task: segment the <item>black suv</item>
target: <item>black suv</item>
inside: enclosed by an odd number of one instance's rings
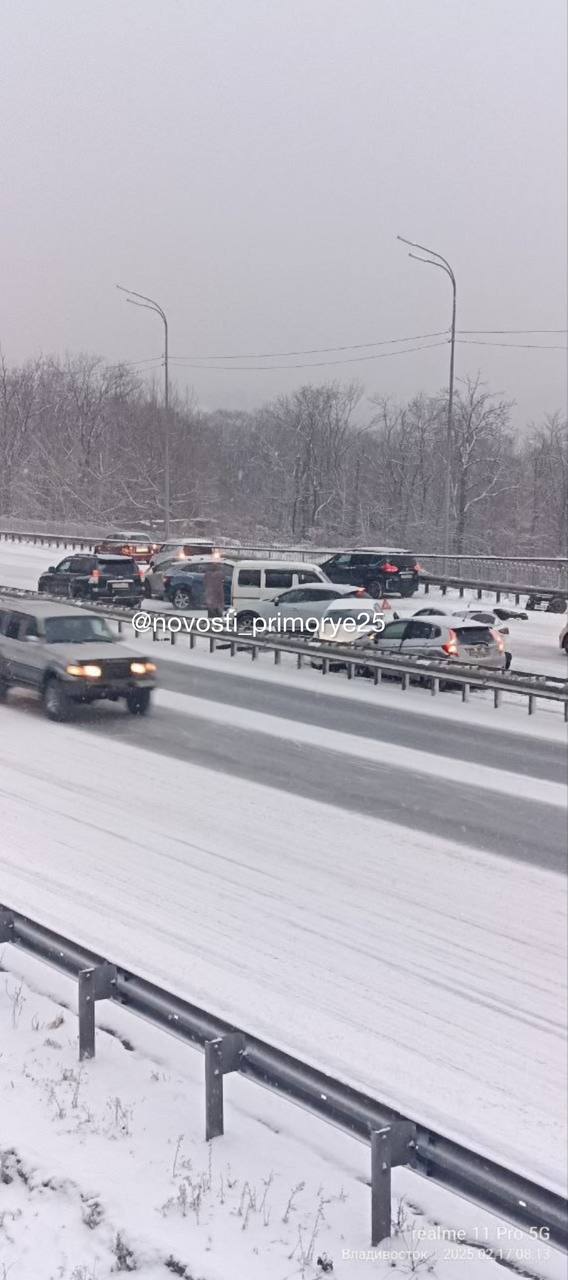
[[[374,597],[396,594],[406,597],[413,595],[418,588],[420,568],[415,555],[407,550],[399,550],[391,548],[360,548],[338,553],[320,565],[322,569],[331,581],[342,583],[351,583],[364,588]]]
[[[135,560],[124,556],[84,554],[69,555],[56,566],[52,566],[39,578],[38,591],[54,595],[61,595],[68,598],[139,604],[143,594],[143,584],[142,575]]]

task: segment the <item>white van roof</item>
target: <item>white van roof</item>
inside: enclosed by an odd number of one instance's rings
[[[262,559],[251,559],[245,560],[239,558],[236,562],[236,568],[257,569],[267,569],[286,570],[294,572],[309,571],[313,571],[322,572],[321,566],[315,563],[303,561],[290,560]]]

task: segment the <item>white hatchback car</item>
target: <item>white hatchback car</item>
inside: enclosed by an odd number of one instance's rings
[[[437,603],[429,606],[424,606],[408,615],[415,618],[428,617],[460,618],[465,621],[471,621],[480,623],[489,627],[505,639],[504,646],[507,671],[510,667],[512,662],[512,652],[509,638],[510,634],[509,626],[495,611],[482,605],[452,606]],[[396,619],[403,616],[398,611],[394,616]],[[520,613],[520,617],[527,616]]]

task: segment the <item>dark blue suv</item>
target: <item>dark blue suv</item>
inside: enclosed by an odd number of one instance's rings
[[[194,558],[189,566],[179,568],[172,566],[171,571],[163,576],[164,592],[165,598],[171,602],[175,608],[180,610],[191,609],[200,609],[205,607],[205,573],[207,568],[211,563],[211,559],[201,560]],[[224,597],[225,609],[231,605],[234,562],[224,560],[220,562],[224,568]]]

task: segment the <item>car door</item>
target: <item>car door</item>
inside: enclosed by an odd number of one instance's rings
[[[3,666],[6,679],[11,683],[26,683],[25,679],[22,679],[22,644],[18,637],[23,616],[20,612],[9,612],[4,620],[2,631],[2,646]]]
[[[49,578],[48,587],[50,594],[60,595],[67,594],[70,576],[72,557],[67,557],[54,567],[54,569]]]
[[[348,553],[342,553],[334,556],[321,567],[331,581],[342,583],[354,583],[354,585],[359,585],[358,581],[352,576],[353,571],[352,566],[353,556]]]
[[[17,683],[37,687],[41,682],[41,674],[44,663],[42,646],[37,619],[32,615],[13,615],[19,620],[14,627],[15,637],[13,666],[14,678]]]
[[[441,642],[441,630],[439,626],[425,620],[414,618],[407,623],[401,646],[401,652],[403,656],[413,657],[418,656],[434,656],[440,646],[435,643],[437,639]]]
[[[408,623],[402,620],[398,620],[386,624],[382,632],[377,633],[374,642],[376,648],[382,652],[392,652],[396,653],[400,652],[402,643],[406,633]]]

